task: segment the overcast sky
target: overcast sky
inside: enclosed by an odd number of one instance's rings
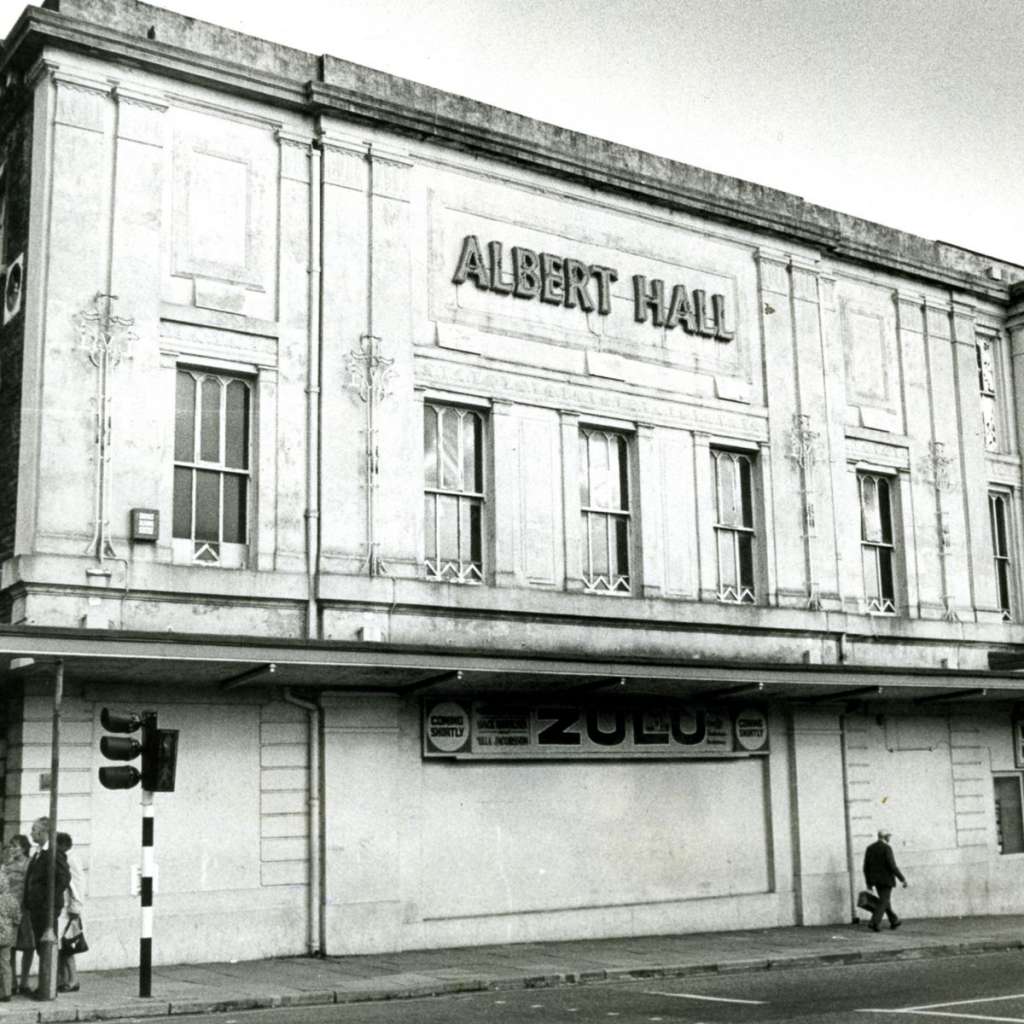
[[[809,201],[1024,264],[1024,17],[1021,0],[550,0],[250,0],[167,0],[162,6],[312,52],[327,53],[598,136],[801,195]],[[4,33],[25,4],[0,0]]]

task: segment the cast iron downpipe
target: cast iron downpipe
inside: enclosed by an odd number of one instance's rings
[[[324,891],[323,854],[322,847],[324,831],[321,792],[322,779],[321,764],[321,708],[319,704],[296,697],[289,686],[282,690],[283,700],[307,712],[309,761],[308,788],[309,882],[308,887],[308,949],[311,956],[321,956],[325,954],[326,941],[326,926],[323,895]]]

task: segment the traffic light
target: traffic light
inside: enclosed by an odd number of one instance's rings
[[[100,750],[104,757],[117,761],[129,761],[139,757],[143,750],[143,744],[127,735],[103,736],[100,741]],[[99,779],[102,786],[109,789],[129,789],[137,785],[142,777],[140,772],[134,765],[122,765],[117,767],[105,766],[99,768]],[[138,731],[143,725],[143,718],[136,713],[121,714],[112,712],[107,707],[101,710],[101,723],[104,729],[117,734],[130,734]]]
[[[114,761],[131,761],[141,755],[141,770],[133,765],[104,766],[99,769],[100,784],[109,789],[130,789],[141,782],[143,789],[152,792],[169,792],[174,790],[175,782],[178,730],[162,730],[157,727],[157,714],[152,712],[120,714],[103,707],[101,714],[101,724],[107,731],[121,735],[101,737],[100,748],[102,755]],[[136,739],[129,735],[141,730],[141,739]]]

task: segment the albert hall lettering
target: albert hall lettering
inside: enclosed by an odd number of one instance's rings
[[[489,241],[484,248],[474,234],[463,238],[460,257],[452,280],[457,286],[471,280],[479,289],[495,293],[608,316],[612,312],[611,287],[620,277],[615,268],[597,264],[589,264],[571,257],[536,251],[520,245],[507,248],[501,241]],[[736,332],[726,324],[726,300],[723,294],[688,288],[683,282],[668,286],[663,280],[637,274],[632,277],[634,320],[639,323],[651,322],[655,327],[670,329],[680,327],[687,333],[729,342]]]

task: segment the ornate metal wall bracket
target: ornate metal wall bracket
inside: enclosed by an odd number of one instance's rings
[[[346,354],[347,387],[358,395],[361,401],[368,404],[372,401],[380,403],[386,400],[391,394],[391,386],[394,375],[394,359],[381,354],[381,338],[371,335],[361,335],[358,346]]]
[[[811,429],[809,414],[793,414],[793,425],[790,432],[787,456],[797,467],[805,473],[809,473],[818,459],[820,451],[820,433]]]
[[[370,334],[360,336],[358,347],[352,349],[346,356],[347,386],[366,406],[365,447],[365,480],[367,497],[366,520],[366,553],[363,563],[370,576],[389,575],[389,571],[379,554],[375,533],[376,497],[381,460],[376,419],[377,407],[391,395],[391,388],[395,373],[395,359],[381,354],[381,338]]]
[[[956,489],[957,483],[954,472],[954,459],[946,454],[944,442],[932,440],[929,444],[929,452],[921,459],[920,468],[923,476],[931,485],[935,493],[935,503],[938,552],[941,560],[943,585],[946,592],[943,596],[944,609],[943,620],[949,622],[960,622],[952,595],[948,593],[948,582],[949,576],[947,562],[952,550],[952,533],[948,512],[944,509],[943,496]]]
[[[788,442],[787,456],[801,475],[801,494],[808,577],[808,594],[805,606],[811,610],[822,610],[822,603],[819,594],[819,585],[815,578],[812,538],[816,537],[816,513],[811,472],[820,455],[820,433],[811,428],[811,420],[809,414],[794,414]]]
[[[117,557],[110,535],[109,516],[112,471],[112,371],[122,360],[131,359],[131,344],[137,340],[133,318],[114,314],[112,307],[118,296],[97,292],[93,298],[91,305],[73,317],[80,349],[96,370],[94,451],[96,466],[96,477],[94,485],[94,531],[86,551],[102,563],[106,557]]]
[[[954,459],[946,455],[944,442],[939,441],[930,441],[928,454],[921,459],[920,468],[925,478],[938,493],[949,493],[955,488],[956,482],[953,471]]]

